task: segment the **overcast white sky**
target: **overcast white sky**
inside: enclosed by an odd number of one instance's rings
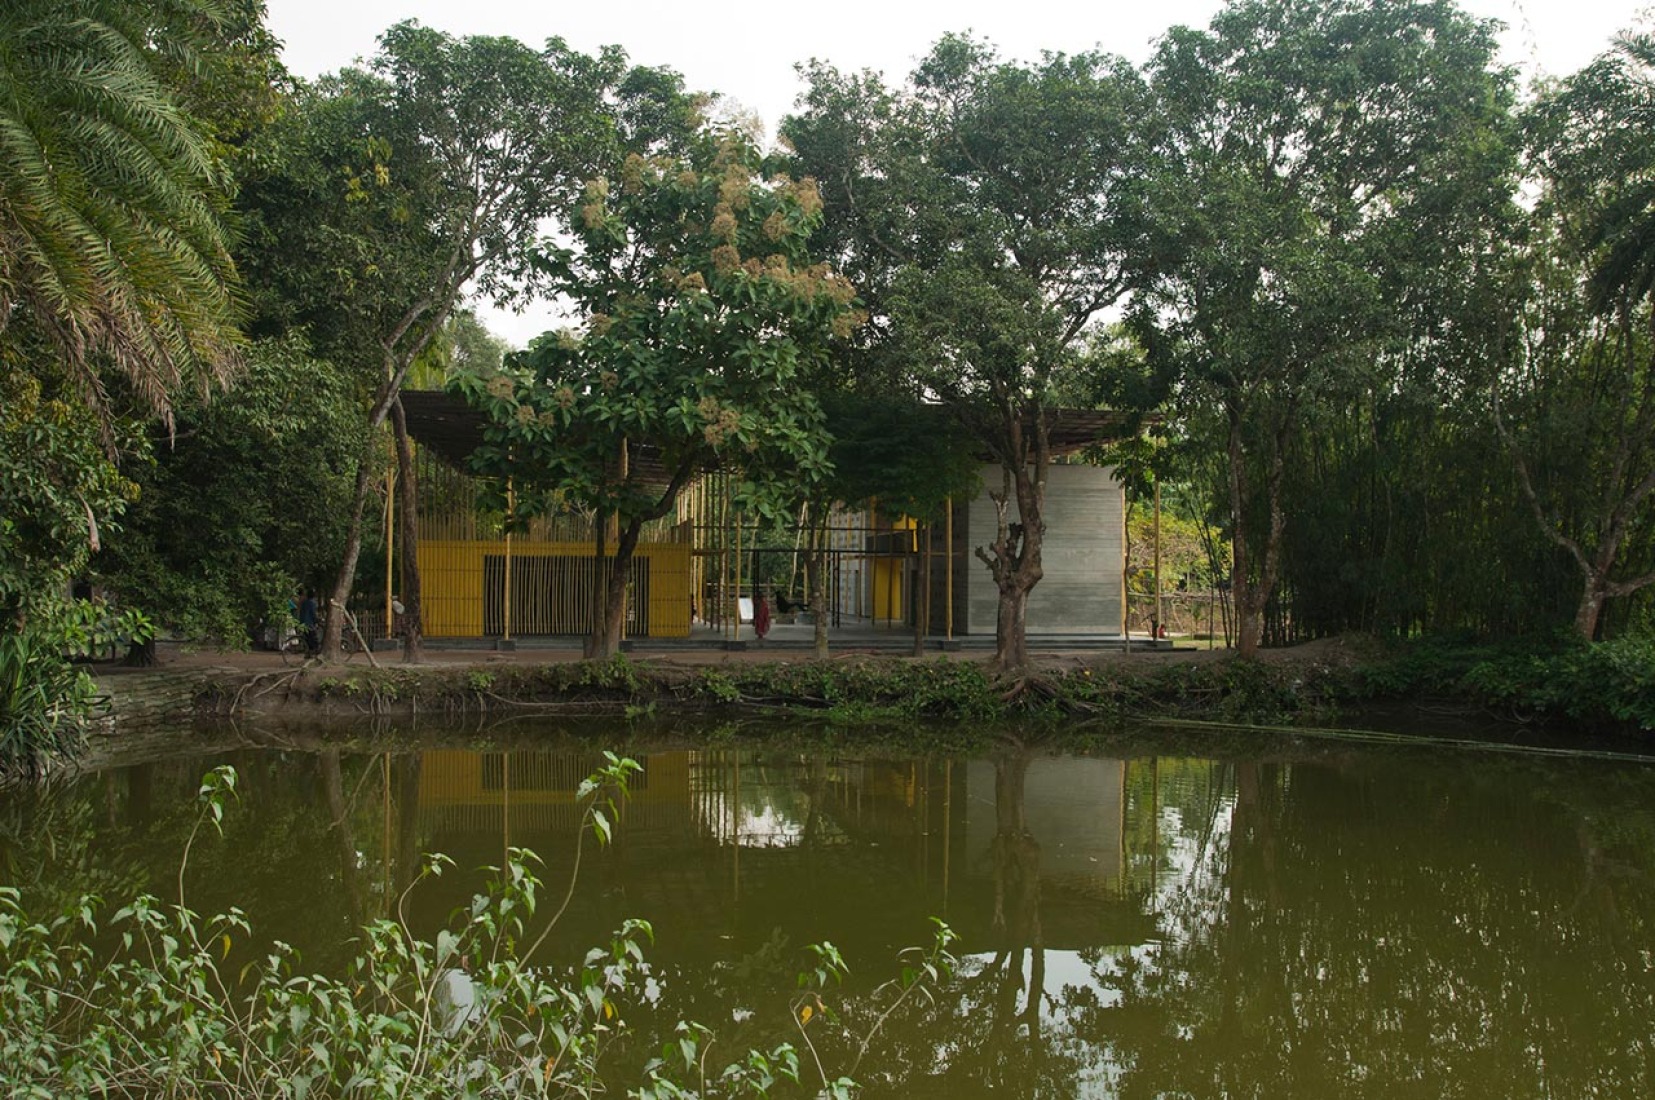
[[[587,53],[610,43],[621,45],[636,63],[669,66],[684,74],[691,88],[722,93],[761,115],[772,132],[799,90],[793,64],[815,56],[844,69],[872,68],[897,81],[942,33],[968,29],[989,38],[1007,58],[1034,58],[1043,50],[1075,52],[1096,47],[1142,62],[1155,38],[1174,24],[1206,25],[1220,0],[1089,0],[957,0],[936,4],[896,0],[847,0],[794,6],[785,0],[567,2],[558,0],[268,0],[269,24],[285,45],[284,61],[297,74],[310,78],[372,55],[379,32],[408,17],[453,34],[510,35],[537,46],[554,34]],[[1648,16],[1649,7],[1638,0],[1459,0],[1466,10],[1507,23],[1503,44],[1506,60],[1533,74],[1560,76],[1576,70],[1605,48],[1615,33]],[[553,323],[550,309],[519,316],[483,310],[489,327],[519,347]]]

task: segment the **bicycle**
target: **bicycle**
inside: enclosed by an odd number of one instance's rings
[[[309,652],[301,635],[295,633],[293,637],[285,639],[279,649],[284,665],[300,666],[319,657],[319,653],[313,654]],[[341,637],[340,650],[340,660],[344,663],[348,663],[365,651],[361,641],[348,632]]]

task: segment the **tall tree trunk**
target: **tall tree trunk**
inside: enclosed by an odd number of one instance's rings
[[[403,661],[409,664],[418,663],[423,658],[421,581],[418,560],[418,495],[414,459],[404,410],[399,396],[393,404],[392,413],[397,453],[398,471],[397,491],[399,496],[397,540],[402,548],[401,582]]]
[[[469,248],[464,256],[456,253],[451,259],[442,284],[443,291],[413,304],[382,341],[385,376],[368,411],[362,455],[348,519],[345,552],[326,611],[320,658],[325,662],[335,662],[340,655],[344,621],[339,609],[348,605],[361,547],[365,503],[372,481],[373,438],[399,401],[400,390],[409,370],[443,325],[455,305],[459,290],[477,269],[480,261],[470,255]]]
[[[1262,642],[1265,610],[1272,593],[1279,568],[1281,544],[1285,526],[1285,515],[1281,499],[1287,432],[1294,419],[1297,399],[1289,399],[1286,409],[1270,438],[1271,448],[1267,464],[1265,494],[1268,513],[1262,548],[1253,545],[1255,538],[1249,518],[1250,492],[1246,466],[1247,458],[1242,432],[1243,410],[1238,400],[1225,402],[1229,423],[1228,450],[1233,562],[1231,585],[1237,623],[1237,656],[1250,659],[1256,656]],[[1258,563],[1256,578],[1253,574],[1255,551]]]
[[[603,624],[605,620],[607,588],[603,580],[603,571],[607,548],[607,515],[599,509],[594,516],[594,536],[593,581],[591,608],[591,629],[583,643],[583,659],[601,659],[597,649],[597,640],[603,632]]]
[[[996,539],[990,548],[976,547],[976,556],[988,565],[999,592],[994,667],[1004,674],[1021,674],[1028,664],[1026,613],[1029,594],[1043,576],[1042,551],[1044,530],[1043,507],[1047,458],[1044,446],[1037,446],[1033,460],[1017,469],[1003,466],[1003,490],[989,493],[997,514]],[[1018,507],[1018,520],[1014,524],[1009,517],[1010,502],[1014,496]],[[1021,454],[1021,445],[1012,448]]]
[[[828,513],[824,506],[820,520],[813,518],[808,535],[809,544],[806,561],[806,582],[809,588],[808,604],[812,615],[814,655],[817,660],[825,660],[829,658],[828,619],[831,610],[826,551]]]
[[[1605,595],[1599,578],[1589,578],[1586,583],[1574,622],[1575,631],[1585,642],[1591,642],[1596,640]]]
[[[330,598],[323,610],[324,628],[319,657],[325,663],[335,663],[340,656],[344,625],[344,618],[341,609],[347,606],[354,582],[357,563],[361,549],[363,512],[371,483],[371,448],[366,447],[359,463],[343,557]]]
[[[608,559],[609,573],[603,584],[603,612],[596,624],[587,646],[589,659],[607,660],[619,653],[624,631],[626,612],[626,590],[632,561],[644,521],[635,520],[622,529],[614,554]]]
[[[1028,662],[1026,619],[1028,592],[1017,588],[1001,586],[997,609],[995,665],[1002,670],[1010,672],[1024,669]]]

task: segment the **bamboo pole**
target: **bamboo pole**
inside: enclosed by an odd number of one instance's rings
[[[719,530],[719,543],[720,579],[718,595],[718,630],[729,640],[730,579],[731,571],[730,554],[731,487],[727,473],[722,478],[722,494],[720,502]]]
[[[384,601],[385,637],[391,637],[393,633],[393,562],[395,538],[394,511],[396,468],[394,463],[387,473],[386,483],[385,534],[386,557],[385,566],[385,588]]]
[[[511,640],[512,613],[512,526],[515,516],[515,505],[514,482],[508,478],[507,511],[504,539],[503,616],[503,639]]]
[[[933,526],[928,522],[921,527],[916,526],[916,532],[923,530],[923,538],[919,540],[919,545],[923,546],[923,555],[916,564],[916,580],[917,588],[914,601],[916,621],[916,656],[923,655],[925,644],[931,632],[932,614]]]
[[[742,582],[742,524],[739,512],[732,510],[732,517],[734,521],[734,583],[735,613],[733,617],[733,624],[732,640],[739,640],[741,623],[739,602]]]
[[[1128,540],[1129,534],[1128,515],[1129,505],[1123,493],[1122,526],[1121,530],[1122,562],[1119,573],[1121,581],[1121,624],[1124,643],[1124,651],[1129,654],[1131,636],[1129,614],[1129,601]]]
[[[945,525],[945,635],[947,640],[952,642],[954,631],[954,505],[951,497],[947,498]]]
[[[624,484],[629,474],[629,448],[627,440],[623,437],[620,444],[619,463],[619,473],[621,481]],[[622,582],[621,613],[621,628],[620,635],[623,640],[627,635],[628,605],[627,590],[624,577]],[[619,542],[619,523],[617,514],[615,530],[615,543]],[[630,570],[630,562],[625,566]]]
[[[1157,474],[1154,481],[1153,528],[1154,547],[1153,551],[1155,611],[1152,622],[1152,641],[1158,641],[1163,624],[1163,594],[1161,560],[1161,490]]]
[[[869,601],[869,617],[870,625],[877,627],[879,615],[878,581],[880,550],[878,543],[879,523],[877,498],[872,499],[865,522],[868,532],[863,538],[871,538],[872,544],[871,551],[867,556],[867,589]]]

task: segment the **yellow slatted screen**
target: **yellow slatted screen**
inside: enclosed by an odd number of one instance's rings
[[[517,531],[507,533],[504,514],[486,509],[477,481],[422,453],[420,468],[419,562],[426,636],[455,638],[584,635],[591,629],[600,586],[608,580],[610,561],[596,563],[592,516],[572,511],[532,517]],[[626,635],[633,637],[683,637],[690,634],[694,522],[682,513],[646,526],[629,571]]]

